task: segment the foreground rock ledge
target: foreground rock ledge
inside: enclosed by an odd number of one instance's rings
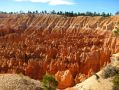
[[[0,90],[42,90],[41,85],[41,83],[39,81],[31,79],[28,77],[18,74],[0,74]]]

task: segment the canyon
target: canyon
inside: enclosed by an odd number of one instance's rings
[[[51,74],[54,75],[58,82],[58,87],[59,89],[63,89],[74,86],[74,85],[83,81],[95,73],[99,71],[110,62],[110,56],[115,53],[119,52],[119,37],[114,35],[115,34],[111,31],[119,27],[119,16],[112,16],[108,17],[96,16],[93,17],[89,16],[65,17],[60,15],[44,14],[46,15],[38,14],[37,15],[31,14],[0,14],[0,72],[1,74],[8,73],[21,73],[34,79],[38,80],[42,80],[42,79],[46,72]]]

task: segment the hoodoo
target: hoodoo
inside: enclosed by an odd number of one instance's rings
[[[29,76],[34,79],[39,80],[37,79],[42,79],[46,72],[50,74],[54,75],[58,82],[58,89],[62,89],[73,86],[74,85],[85,80],[87,78],[99,71],[106,65],[110,62],[110,58],[111,54],[119,52],[119,37],[114,35],[112,31],[115,27],[119,21],[119,16],[113,16],[107,17],[97,16],[93,17],[89,16],[65,17],[61,15],[54,15],[50,14],[46,15],[38,14],[39,15],[17,14],[9,14],[7,15],[0,15],[0,72],[1,74],[6,73],[22,73],[25,75]]]

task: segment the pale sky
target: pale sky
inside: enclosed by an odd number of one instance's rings
[[[0,11],[5,11],[9,12],[12,11],[14,12],[23,10],[21,11],[29,11],[27,10],[33,11],[37,10],[40,11],[45,10],[50,11],[54,10],[59,11],[67,11],[82,12],[90,11],[93,12],[100,12],[113,13],[113,14],[118,11],[119,11],[119,0],[0,0]]]

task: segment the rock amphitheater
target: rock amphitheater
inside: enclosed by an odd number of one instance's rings
[[[63,89],[74,86],[75,85],[83,81],[95,73],[99,71],[106,65],[111,62],[110,61],[110,56],[115,53],[119,52],[119,37],[113,35],[112,30],[118,27],[117,25],[119,22],[119,16],[113,16],[107,17],[97,16],[93,17],[89,16],[67,17],[62,16],[58,15],[44,15],[40,14],[38,15],[16,14],[0,14],[0,73],[3,74],[10,73],[8,74],[17,73],[22,73],[27,76],[31,77],[32,79],[41,80],[45,74],[47,72],[55,76],[55,77],[58,81],[58,87],[59,89]]]

